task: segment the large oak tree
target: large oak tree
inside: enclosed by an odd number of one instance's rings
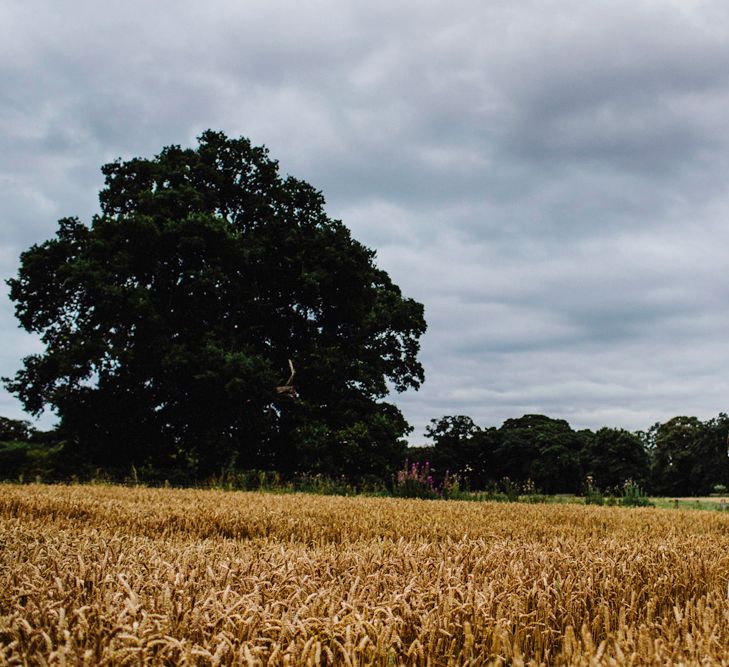
[[[22,253],[18,277],[7,282],[22,327],[41,336],[44,352],[24,358],[22,369],[5,384],[32,414],[49,407],[57,413],[70,449],[95,465],[121,470],[133,465],[153,470],[183,467],[195,475],[208,474],[226,464],[349,475],[385,474],[400,461],[407,424],[397,407],[382,401],[390,386],[399,391],[420,386],[424,372],[416,357],[425,325],[422,305],[404,296],[385,271],[376,268],[374,252],[352,238],[344,223],[326,216],[322,194],[304,181],[283,176],[264,148],[208,130],[195,150],[168,146],[155,158],[118,161],[104,166],[105,186],[100,194],[101,212],[87,225],[73,217],[61,220],[55,237]],[[294,361],[296,397],[275,391],[289,375],[288,359]]]

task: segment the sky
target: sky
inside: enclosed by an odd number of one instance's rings
[[[324,193],[330,217],[343,220],[358,240],[377,250],[377,262],[408,295],[424,304],[428,327],[420,353],[427,380],[420,391],[391,396],[414,428],[410,442],[419,442],[430,419],[465,413],[485,427],[532,412],[565,419],[575,428],[623,427],[634,431],[683,413],[707,419],[729,409],[729,38],[729,5],[723,0],[552,0],[248,1],[129,0],[114,4],[95,1],[3,0],[0,13],[0,277],[16,275],[21,251],[54,235],[58,218],[75,215],[88,222],[97,209],[102,165],[118,157],[153,156],[168,144],[190,145],[208,127],[267,146],[283,172],[306,180]],[[5,287],[0,292],[0,375],[14,375],[23,356],[43,350],[37,339],[18,328]],[[0,389],[0,416],[25,418],[18,400]],[[47,414],[37,424],[53,424]]]

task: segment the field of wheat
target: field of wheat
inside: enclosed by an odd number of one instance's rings
[[[106,486],[22,486],[0,485],[0,664],[137,665],[141,664],[346,665],[617,664],[729,664],[729,519],[719,513],[558,505],[501,504],[134,488]]]

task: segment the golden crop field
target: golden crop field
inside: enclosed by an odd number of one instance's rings
[[[135,665],[143,664],[280,665],[683,664],[729,664],[729,519],[720,513],[578,506],[475,503],[89,486],[4,486],[0,486],[0,664]]]

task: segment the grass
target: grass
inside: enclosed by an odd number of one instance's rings
[[[729,506],[729,496],[726,496],[724,505],[721,504],[722,497],[682,497],[678,498],[662,497],[651,498],[651,501],[658,507],[666,509],[698,510],[725,511]]]

